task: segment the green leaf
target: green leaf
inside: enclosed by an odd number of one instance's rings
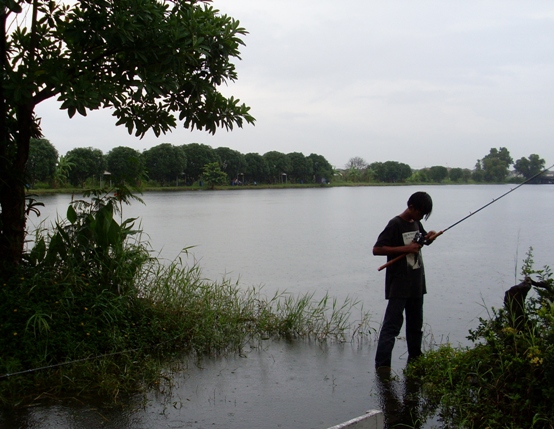
[[[29,257],[30,262],[34,265],[43,261],[46,254],[46,244],[44,238],[41,238],[35,245],[31,251]]]
[[[1,6],[6,7],[9,9],[9,10],[15,13],[21,13],[22,11],[22,9],[18,2],[17,2],[13,0],[7,0],[4,2],[0,2],[5,4]]]
[[[87,116],[87,113],[85,108],[82,104],[78,104],[77,106],[77,110],[80,115],[83,116]]]
[[[67,212],[67,218],[70,223],[74,225],[77,220],[77,214],[73,206],[71,205],[69,205]]]

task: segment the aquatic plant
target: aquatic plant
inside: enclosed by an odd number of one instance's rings
[[[269,297],[263,294],[263,288],[246,288],[225,278],[218,281],[203,278],[201,269],[196,263],[188,267],[179,257],[169,262],[155,258],[134,219],[122,220],[122,205],[135,197],[128,190],[119,188],[113,192],[90,192],[91,200],[73,201],[67,210],[67,219],[57,220],[51,229],[40,228],[35,233],[34,245],[14,273],[3,275],[0,281],[0,336],[3,340],[0,362],[0,406],[23,404],[39,399],[93,394],[113,401],[120,395],[138,391],[158,381],[166,364],[184,355],[198,357],[241,352],[246,345],[265,339],[313,338],[319,341],[348,341],[367,334],[369,318],[357,302],[347,299],[341,304],[327,295],[318,301],[310,294],[297,297],[281,292]],[[359,313],[359,320],[353,321],[353,310]]]

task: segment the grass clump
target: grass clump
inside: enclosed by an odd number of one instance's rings
[[[120,395],[136,392],[159,381],[165,364],[184,353],[198,357],[241,351],[246,344],[269,338],[311,338],[344,341],[365,331],[368,318],[361,310],[359,324],[353,327],[349,317],[359,303],[347,299],[342,305],[327,297],[315,302],[312,295],[294,297],[281,292],[269,298],[254,288],[245,289],[226,279],[217,282],[204,279],[198,266],[185,266],[180,259],[166,264],[152,256],[147,243],[141,240],[141,232],[133,226],[137,219],[117,220],[122,204],[135,197],[123,188],[114,193],[91,192],[91,201],[80,200],[72,202],[68,209],[66,220],[58,220],[51,230],[40,229],[36,233],[33,248],[26,255],[25,263],[0,271],[0,337],[3,343],[0,358],[0,407],[26,404],[39,399],[89,395],[113,401]]]
[[[417,362],[406,370],[408,377],[419,378],[423,387],[422,391],[426,416],[437,412],[446,427],[467,428],[554,428],[554,318],[554,287],[550,269],[536,271],[532,270],[532,248],[525,262],[523,272],[528,283],[534,285],[535,293],[524,303],[525,319],[515,318],[513,311],[506,307],[499,310],[493,309],[490,319],[481,319],[477,329],[470,331],[469,339],[474,343],[473,347],[457,348],[447,344],[427,353]],[[538,276],[538,281],[531,280],[531,276]]]

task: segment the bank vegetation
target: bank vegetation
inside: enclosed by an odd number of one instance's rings
[[[549,267],[539,270],[533,269],[532,248],[528,253],[523,269],[524,281],[507,292],[503,309],[492,309],[488,318],[482,318],[477,328],[469,332],[469,338],[473,343],[473,347],[455,347],[447,343],[426,353],[423,358],[407,369],[407,377],[420,383],[423,402],[412,410],[417,418],[424,421],[432,415],[437,415],[445,428],[511,428],[554,428],[554,315],[554,285]],[[531,295],[526,299],[527,291]]]
[[[21,264],[0,279],[0,337],[3,343],[0,358],[0,406],[9,407],[28,404],[39,400],[93,396],[115,403],[121,396],[155,387],[165,375],[169,364],[185,357],[197,359],[229,353],[241,353],[247,345],[256,347],[266,340],[287,339],[309,339],[317,341],[349,341],[368,333],[368,316],[357,302],[348,299],[340,303],[328,296],[315,300],[313,295],[294,296],[283,292],[267,297],[260,288],[244,288],[228,279],[216,281],[203,278],[200,266],[185,266],[179,258],[169,262],[156,259],[138,227],[139,219],[124,219],[122,215],[123,204],[137,198],[122,187],[115,192],[91,192],[87,198],[73,201],[68,208],[66,219],[58,220],[52,228],[34,231],[34,242]],[[40,210],[40,204],[31,200],[28,207],[32,210]]]

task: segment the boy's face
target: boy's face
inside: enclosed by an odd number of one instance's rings
[[[420,221],[423,219],[426,214],[423,210],[417,209],[412,206],[410,206],[411,212],[411,216],[413,220]]]

